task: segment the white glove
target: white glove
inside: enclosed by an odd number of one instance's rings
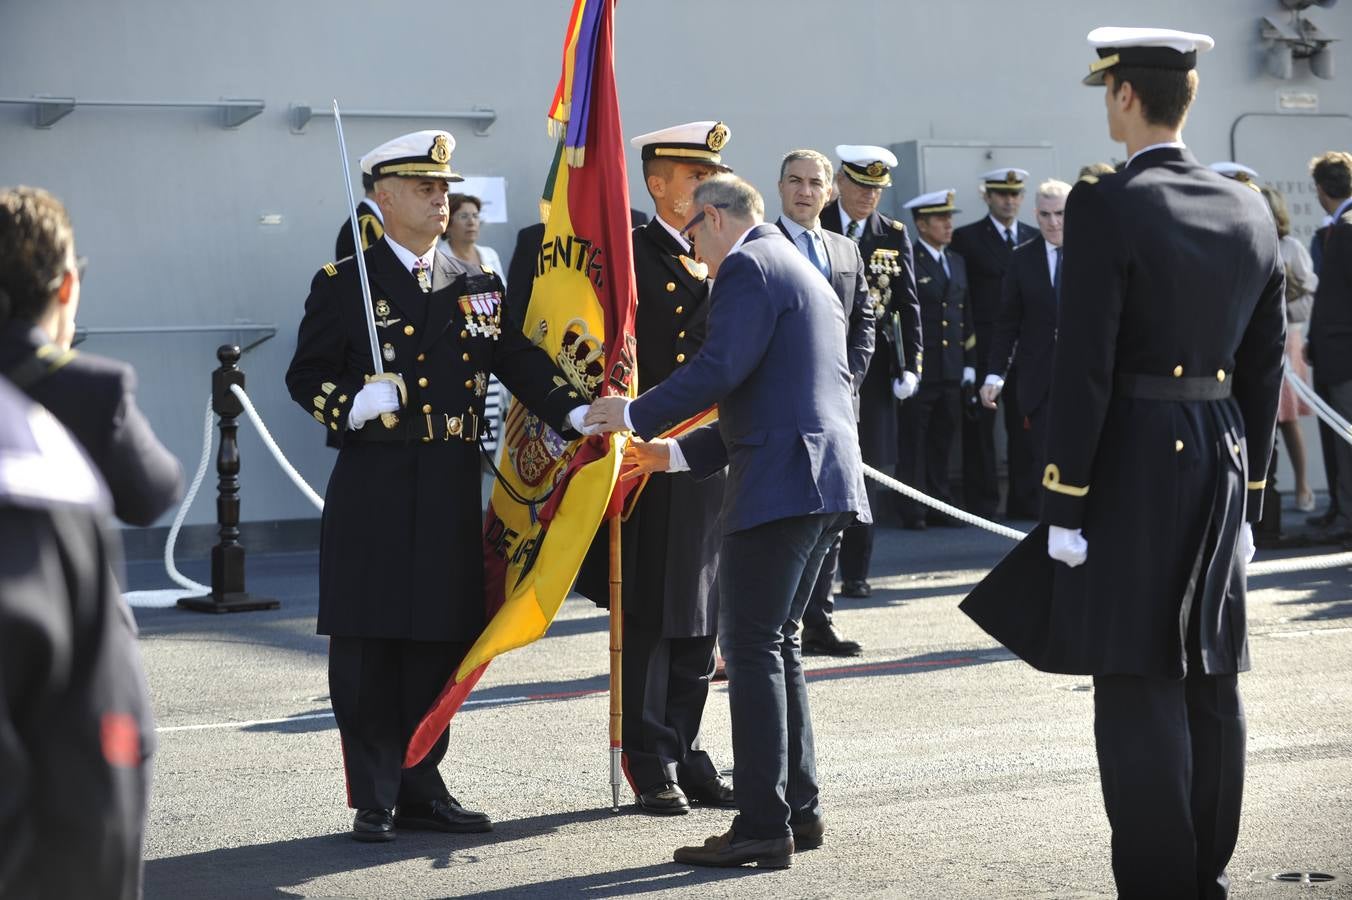
[[[1064,563],[1072,569],[1084,563],[1087,557],[1087,543],[1080,529],[1069,529],[1056,526],[1049,526],[1048,539],[1048,554],[1050,558]]]
[[[903,372],[902,378],[897,379],[893,379],[892,390],[895,398],[899,401],[904,401],[914,394],[918,386],[919,378],[912,372],[908,370]]]
[[[568,412],[568,420],[571,427],[579,433],[585,436],[589,436],[599,432],[599,426],[594,425],[588,426],[583,424],[583,420],[589,409],[589,405],[579,405]]]
[[[961,381],[961,385],[970,385],[975,383],[976,373],[973,367],[968,366],[963,368],[962,372]]]
[[[1251,563],[1255,555],[1256,551],[1253,535],[1252,524],[1246,521],[1242,525],[1238,540],[1237,550],[1243,556],[1246,566]]]
[[[398,391],[394,383],[387,381],[373,381],[363,386],[354,397],[348,419],[348,429],[359,430],[368,422],[383,413],[390,413],[398,411],[400,407]]]

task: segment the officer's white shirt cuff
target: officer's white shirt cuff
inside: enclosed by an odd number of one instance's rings
[[[568,420],[571,427],[580,434],[587,435],[595,433],[595,428],[590,429],[584,425],[584,419],[588,409],[588,405],[578,405],[568,412]]]
[[[630,431],[634,431],[634,430],[630,415],[630,400],[626,399],[623,409],[623,417],[626,428]]]
[[[670,452],[667,467],[667,472],[678,472],[689,471],[690,467],[678,442],[672,439],[668,444]]]
[[[983,386],[993,386],[999,389],[1003,389],[1005,383],[1005,379],[993,373],[987,375]]]

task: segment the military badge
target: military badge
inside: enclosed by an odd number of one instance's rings
[[[689,274],[698,281],[704,282],[708,276],[708,268],[707,264],[697,261],[686,255],[683,254],[678,257],[680,262]]]
[[[488,377],[486,372],[478,371],[473,374],[473,390],[475,397],[481,398],[487,395],[488,381]]]
[[[867,174],[872,177],[877,178],[882,176],[886,170],[886,168],[880,161],[874,161],[866,169]]]
[[[435,163],[442,164],[449,162],[451,154],[445,134],[438,134],[429,150],[429,156]]]
[[[459,299],[458,303],[466,324],[466,329],[471,335],[497,340],[501,334],[501,311],[502,299],[500,293],[495,291],[463,295]]]
[[[375,312],[377,316],[384,317],[388,316],[391,310],[388,301],[384,299],[380,299],[375,302]]]
[[[395,350],[392,344],[388,343],[384,343],[382,347],[382,356],[386,362],[394,362],[396,355]]]
[[[718,122],[710,130],[706,138],[706,144],[711,151],[718,152],[725,146],[730,136],[730,131],[724,123]]]
[[[1019,179],[1018,175],[1015,171],[1011,170],[1006,173],[1005,180],[1006,184],[1015,184],[1019,183]],[[949,202],[951,205],[952,201],[950,198]]]

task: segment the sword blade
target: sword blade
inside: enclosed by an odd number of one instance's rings
[[[333,99],[333,114],[342,163],[343,177],[347,196],[356,257],[362,291],[364,317],[367,327],[374,374],[384,374],[383,361],[381,356],[372,306],[371,290],[362,247],[360,228],[357,215],[355,197],[350,178],[350,165],[345,143],[338,101]]]

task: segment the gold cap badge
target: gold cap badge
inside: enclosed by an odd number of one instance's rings
[[[435,138],[433,143],[429,151],[429,155],[432,160],[439,164],[446,164],[450,159],[451,155],[446,136],[442,134],[438,134]]]
[[[720,151],[726,144],[730,136],[730,132],[726,125],[721,122],[717,122],[710,130],[706,138],[706,143],[710,150],[716,152]]]

